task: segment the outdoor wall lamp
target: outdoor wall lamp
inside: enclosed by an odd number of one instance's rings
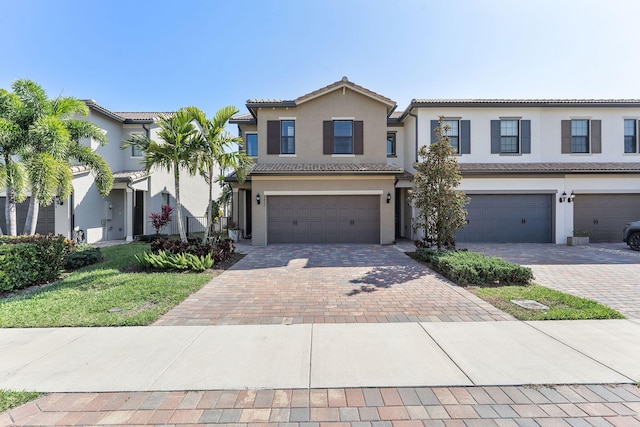
[[[55,198],[56,205],[57,204],[61,206],[64,204],[64,200],[60,198],[60,197],[56,195]]]
[[[258,205],[260,205],[261,199],[261,197],[259,193],[256,196],[256,201]]]
[[[389,204],[391,199],[391,195],[390,192],[388,192],[386,197],[386,201],[388,205]]]
[[[567,202],[569,203],[573,202],[573,201],[575,198],[575,192],[574,194],[573,190],[568,198]]]
[[[561,203],[567,200],[567,196],[566,192],[563,192],[560,198],[559,197],[559,202]]]

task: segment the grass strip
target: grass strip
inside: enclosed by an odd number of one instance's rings
[[[467,289],[491,304],[521,320],[564,320],[587,319],[620,319],[625,317],[618,312],[595,301],[575,296],[534,284],[525,286],[483,287],[468,287]],[[550,307],[545,310],[536,310],[526,309],[511,302],[511,300],[533,300]]]

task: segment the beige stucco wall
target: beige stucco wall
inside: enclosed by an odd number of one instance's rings
[[[296,107],[280,108],[262,108],[258,110],[258,163],[386,163],[386,124],[387,110],[385,105],[373,99],[346,88],[341,88],[306,102]],[[323,154],[323,121],[337,118],[358,120],[362,120],[364,128],[364,155],[345,155],[335,156]],[[295,155],[267,155],[267,120],[295,119]],[[243,131],[249,131],[250,126],[243,126]]]
[[[394,176],[326,176],[322,177],[314,176],[264,177],[252,177],[252,244],[256,246],[263,246],[267,244],[267,211],[269,192],[278,191],[280,196],[288,192],[292,194],[325,194],[356,195],[363,191],[376,192],[380,194],[380,244],[390,244],[395,240],[394,219]],[[385,202],[388,191],[393,196],[390,203]],[[257,194],[261,194],[261,204],[257,205],[255,198]]]

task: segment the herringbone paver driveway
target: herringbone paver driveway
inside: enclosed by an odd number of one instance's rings
[[[463,243],[461,247],[491,255],[531,267],[534,273],[536,283],[571,294],[595,300],[619,311],[629,318],[640,318],[640,252],[634,252],[624,244],[592,244],[588,246],[575,247],[551,244],[507,244]]]
[[[486,303],[465,290],[445,280],[392,246],[366,245],[272,245],[261,248],[252,248],[246,256],[230,269],[214,279],[160,319],[155,325],[194,325],[381,322],[512,320],[510,316]]]

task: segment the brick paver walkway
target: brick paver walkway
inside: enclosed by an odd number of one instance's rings
[[[445,280],[392,246],[364,245],[272,245],[264,248],[252,248],[246,256],[230,269],[214,279],[160,319],[155,325],[271,324],[433,321],[471,321],[514,320],[511,316],[495,308],[463,289]]]
[[[619,311],[629,318],[640,318],[640,252],[635,252],[627,248],[626,244],[592,244],[588,246],[578,247],[550,244],[506,244],[466,243],[459,246],[498,257],[533,268],[536,283],[571,294],[595,300]]]
[[[51,394],[0,415],[0,424],[21,426],[62,425],[213,425],[228,424],[248,426],[344,426],[363,427],[462,426],[640,426],[640,390],[632,385],[608,386],[598,385],[582,386],[531,387],[522,386],[496,387],[384,388],[214,391]]]

